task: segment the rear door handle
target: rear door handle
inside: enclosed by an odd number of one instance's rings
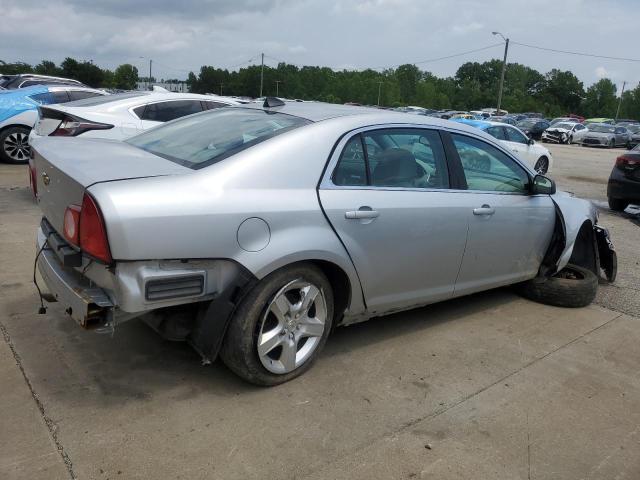
[[[373,219],[379,217],[379,212],[374,210],[358,210],[356,211],[349,211],[345,212],[345,219]]]
[[[483,207],[473,209],[473,214],[476,215],[484,215],[489,216],[494,214],[496,210],[492,207],[486,204],[485,204],[481,206]]]

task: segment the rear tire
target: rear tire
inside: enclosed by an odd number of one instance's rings
[[[288,381],[306,372],[316,360],[325,344],[333,323],[333,293],[330,283],[319,268],[311,264],[301,263],[277,270],[260,281],[240,304],[229,324],[219,356],[229,369],[248,382],[262,386],[274,386]],[[304,298],[310,299],[306,308]]]
[[[554,276],[546,279],[533,279],[520,284],[516,287],[519,293],[526,298],[544,304],[569,308],[577,308],[587,306],[594,300],[598,286],[598,278],[591,270],[575,265],[569,264],[560,272]]]
[[[6,129],[0,133],[0,161],[11,164],[24,164],[28,163],[30,151],[28,140],[30,129],[22,126],[15,126]]]
[[[621,212],[625,210],[629,204],[629,202],[625,200],[608,197],[608,204],[611,210],[619,212]]]

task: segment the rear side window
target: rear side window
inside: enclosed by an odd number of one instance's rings
[[[97,96],[101,96],[101,94],[95,92],[79,90],[69,90],[68,93],[71,100],[72,101],[95,97]]]
[[[468,187],[468,190],[477,191],[502,192],[526,194],[528,191],[529,177],[526,171],[507,155],[491,145],[478,139],[452,133],[454,144],[460,158]]]
[[[189,115],[203,111],[203,108],[199,100],[181,100],[177,101],[172,101],[155,103],[147,105],[141,118],[145,120],[161,122],[165,122]]]
[[[448,173],[444,151],[438,132],[434,130],[420,129],[386,129],[366,132],[353,137],[344,148],[332,178],[335,185],[344,186],[361,186],[442,189],[449,188]]]
[[[56,92],[51,92],[52,97],[53,95],[54,103],[66,103],[70,101],[69,96],[66,91],[54,91]]]
[[[150,130],[128,140],[127,143],[161,157],[192,169],[198,169],[206,167],[271,138],[313,122],[299,117],[250,108],[234,108],[232,109],[218,109],[198,115],[190,116]]]

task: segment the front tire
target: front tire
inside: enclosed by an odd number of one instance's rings
[[[333,323],[333,292],[329,282],[321,270],[312,264],[301,263],[280,269],[261,280],[240,304],[229,325],[220,353],[223,362],[235,373],[248,382],[262,386],[274,386],[288,381],[306,372],[312,365],[324,347]]]
[[[526,298],[541,303],[554,306],[570,308],[577,308],[589,305],[595,298],[598,286],[598,277],[590,270],[576,265],[568,264],[565,268],[552,277],[545,279],[532,279],[517,286],[519,293]]]
[[[15,164],[24,164],[28,163],[30,151],[28,140],[30,129],[26,127],[19,126],[15,126],[6,129],[0,133],[0,160],[6,163]]]
[[[534,167],[537,173],[541,174],[543,175],[547,173],[549,166],[549,161],[547,157],[545,156],[541,156],[537,161]]]

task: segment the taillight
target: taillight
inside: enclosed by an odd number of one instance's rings
[[[85,192],[80,213],[79,226],[79,245],[81,249],[93,257],[106,263],[111,263],[112,259],[111,255],[104,221],[98,206],[90,195]]]
[[[77,205],[71,205],[66,208],[64,216],[63,225],[63,233],[65,237],[68,241],[74,245],[79,246],[79,225],[80,219],[81,207]]]
[[[92,197],[85,192],[81,206],[75,205],[69,205],[65,211],[63,232],[65,237],[68,241],[82,250],[91,256],[106,263],[111,263],[112,259],[108,242],[105,225],[99,208]]]
[[[623,169],[631,167],[633,168],[640,165],[640,158],[636,158],[630,157],[626,155],[622,155],[616,158],[616,167]]]
[[[58,126],[49,136],[76,136],[90,130],[105,130],[113,128],[113,125],[90,121],[70,116],[71,115],[65,115]]]

